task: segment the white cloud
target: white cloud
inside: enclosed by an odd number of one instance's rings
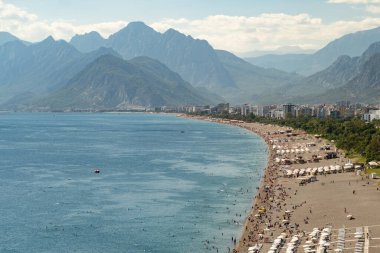
[[[178,19],[168,19],[151,24],[156,29],[162,32],[171,27],[172,27],[186,34],[190,34],[194,37],[208,40],[214,47],[231,51],[237,54],[260,50],[271,50],[290,45],[299,46],[305,49],[319,49],[332,40],[349,33],[372,28],[380,26],[380,18],[365,18],[359,21],[340,21],[326,24],[319,18],[314,18],[307,14],[289,15],[282,13],[267,13],[255,17],[233,16],[228,16],[218,15],[196,20]]]
[[[380,12],[380,6],[372,5],[370,5],[366,7],[366,10],[371,13],[375,14],[379,14]]]
[[[108,22],[84,25],[77,25],[65,20],[50,22],[40,18],[36,15],[25,11],[11,4],[6,4],[4,1],[0,0],[0,31],[6,31],[15,35],[24,40],[35,42],[40,40],[50,35],[57,39],[64,39],[69,40],[73,35],[93,31],[97,31],[104,36],[107,36],[119,30],[129,22],[123,21]]]
[[[253,51],[272,50],[286,46],[298,46],[305,49],[316,49],[320,48],[332,40],[348,33],[380,26],[380,17],[370,17],[354,21],[341,21],[330,23],[324,23],[322,19],[305,14],[292,15],[281,13],[265,13],[258,16],[249,17],[243,16],[233,16],[219,15],[211,16],[201,19],[166,19],[150,24],[155,29],[162,32],[172,28],[196,38],[208,40],[215,48],[228,50],[238,54]],[[81,34],[92,31],[97,31],[105,37],[119,30],[128,24],[125,20],[83,25],[77,25],[70,21],[64,20],[49,21],[27,12],[15,6],[0,0],[0,31],[7,31],[25,40],[32,41],[39,41],[51,35],[56,39],[64,39],[69,40],[74,34]],[[344,0],[348,1],[366,1],[364,0]],[[371,11],[378,11],[373,7]],[[343,0],[329,0],[332,1],[345,1]]]
[[[380,0],[329,0],[328,3],[339,4],[345,4],[358,5],[362,5],[364,6],[363,9],[368,12],[374,14],[379,14],[380,12]]]
[[[373,4],[380,3],[380,0],[329,0],[328,3],[343,4]]]

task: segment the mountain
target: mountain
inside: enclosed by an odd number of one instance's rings
[[[33,104],[42,107],[47,107],[53,109],[65,109],[73,107],[79,109],[126,109],[129,105],[140,106],[161,106],[165,105],[208,104],[213,102],[205,97],[177,74],[158,61],[147,57],[138,57],[128,61],[112,55],[105,55],[100,57],[88,65],[79,73],[70,80],[67,85]]]
[[[347,100],[353,102],[358,102],[372,104],[378,104],[380,100],[380,54],[376,54],[370,57],[368,61],[363,64],[363,67],[359,73],[352,79],[346,84],[338,88],[332,89],[327,91],[322,94],[315,96],[307,96],[303,98],[309,101],[328,102],[333,102],[341,100]]]
[[[100,56],[106,54],[117,54],[110,49],[102,48],[90,53],[85,54],[81,53],[72,46],[63,40],[56,41],[51,37],[37,43],[27,46],[20,41],[9,42],[0,47],[0,67],[2,70],[0,73],[0,103],[4,103],[15,96],[20,97],[30,96],[31,94],[40,95],[63,86],[70,79],[88,64]]]
[[[285,54],[281,55],[273,54],[269,54],[256,57],[250,57],[243,59],[250,63],[264,68],[273,68],[284,71],[290,73],[295,73],[306,76],[312,74],[314,70],[310,69],[311,60],[310,60],[312,56],[309,54]]]
[[[166,65],[174,71],[180,74],[183,79],[189,82],[193,85],[211,89],[228,88],[236,86],[221,63],[212,47],[204,40],[193,39],[191,36],[186,36],[172,29],[170,29],[164,33],[160,33],[141,22],[131,22],[124,28],[103,41],[103,46],[112,48],[127,60],[140,56],[146,56],[158,60]],[[88,35],[77,35],[72,40],[72,44],[80,50],[84,48],[87,49],[92,42]]]
[[[311,54],[315,52],[315,50],[304,49],[298,46],[284,46],[273,50],[258,50],[245,53],[241,54],[238,55],[241,57],[246,58],[250,58],[257,57],[265,55],[275,55],[294,54]]]
[[[378,92],[378,75],[380,71],[380,65],[375,65],[379,62],[380,52],[380,41],[370,45],[368,49],[359,57],[341,56],[330,66],[324,70],[310,76],[287,88],[287,92],[283,96],[293,97],[295,101],[299,101],[303,102],[308,100],[318,102],[334,102],[342,99],[347,100],[365,102],[379,100],[380,96]]]
[[[221,50],[216,50],[218,56],[221,61],[238,88],[233,92],[226,96],[227,99],[232,101],[249,102],[270,102],[269,95],[275,93],[283,87],[295,82],[302,78],[299,76],[274,69],[267,69],[255,66],[249,63],[229,52]]]
[[[141,22],[133,22],[118,32],[112,35],[104,41],[104,45],[113,49],[123,56],[124,59],[129,59],[140,56],[146,56],[158,60],[166,65],[174,71],[180,74],[182,78],[196,87],[205,88],[223,97],[228,101],[235,103],[249,102],[255,100],[263,98],[262,94],[266,93],[270,90],[284,85],[291,81],[299,80],[299,76],[292,74],[288,74],[281,71],[269,70],[255,66],[226,51],[215,50],[204,40],[193,39],[191,36],[187,36],[173,29],[170,29],[163,33],[156,32],[155,30]],[[89,43],[87,36],[77,35],[75,38],[77,44],[84,44]]]
[[[358,62],[359,57],[352,58],[348,56],[340,56],[334,63],[327,68],[308,77],[301,79],[297,83],[289,85],[285,90],[281,96],[288,97],[302,96],[306,94],[312,94],[317,95],[323,93],[329,89],[339,88],[344,85],[350,80],[357,75],[359,71]]]
[[[369,103],[379,103],[380,99],[380,54],[378,53],[370,57],[369,60],[364,63],[362,68],[359,74],[345,85],[342,88],[345,93],[348,100],[355,101],[365,101]]]
[[[0,32],[0,46],[7,43],[8,42],[20,40],[18,38],[11,34],[7,32]]]
[[[98,33],[94,31],[92,32],[81,35],[76,35],[70,40],[70,44],[72,45],[80,51],[86,53],[96,50],[99,48],[104,47],[106,43],[106,40]]]
[[[43,41],[26,47],[22,42],[18,41],[10,42],[0,47],[0,65],[2,70],[0,73],[0,87],[1,91],[0,102],[3,102],[13,96],[26,92],[30,92],[39,93],[45,91],[50,86],[54,86],[60,81],[56,78],[61,72],[62,65],[70,64],[71,59],[79,57],[82,54],[74,48],[63,41],[55,42],[51,36]]]
[[[313,54],[301,54],[279,55],[268,55],[245,59],[249,62],[256,65],[268,68],[275,68],[289,72],[295,72],[304,75],[310,75],[322,70],[331,65],[340,55],[347,55],[351,57],[360,56],[371,44],[380,40],[380,27],[372,29],[358,32],[345,35],[329,43],[324,47]]]

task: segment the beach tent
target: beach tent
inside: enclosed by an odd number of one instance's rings
[[[352,163],[348,163],[344,165],[343,168],[345,171],[353,171],[354,169],[354,165]]]

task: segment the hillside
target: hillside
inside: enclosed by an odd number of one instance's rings
[[[53,109],[65,109],[69,108],[84,109],[125,109],[132,105],[145,106],[181,105],[194,104],[208,104],[214,102],[206,98],[188,83],[181,79],[178,74],[170,70],[163,64],[155,60],[145,57],[140,57],[127,61],[111,55],[104,55],[92,62],[70,80],[66,86],[48,96],[33,103],[35,106]]]
[[[301,54],[267,55],[257,57],[247,58],[246,60],[251,63],[260,66],[268,68],[276,68],[288,72],[294,72],[303,75],[310,75],[320,71],[326,68],[334,62],[339,56],[346,55],[352,57],[360,56],[372,43],[380,41],[380,27],[372,29],[358,32],[345,35],[329,43],[324,47],[313,54]]]
[[[0,46],[9,42],[14,41],[18,41],[19,39],[15,36],[7,32],[0,32]]]
[[[227,72],[219,61],[212,47],[204,40],[193,39],[191,36],[186,36],[172,29],[170,29],[164,33],[160,33],[141,22],[130,22],[128,26],[122,29],[103,41],[103,46],[112,48],[120,54],[124,59],[128,60],[140,56],[146,56],[158,60],[166,65],[174,71],[180,74],[183,79],[194,85],[216,90],[221,88],[234,87],[234,84]],[[88,48],[89,45],[94,45],[94,40],[93,36],[85,35],[77,35],[72,40],[73,45],[79,49]]]
[[[380,97],[378,83],[378,77],[380,70],[379,60],[380,48],[380,42],[375,42],[359,57],[340,56],[331,66],[324,70],[302,80],[295,85],[289,86],[284,96],[293,97],[294,101],[299,101],[303,102],[307,101],[322,102],[334,102],[340,100],[347,100],[359,102],[374,102],[379,101]]]
[[[226,51],[216,50],[217,54],[219,58],[234,81],[238,89],[228,97],[233,101],[240,99],[240,102],[247,102],[251,101],[260,102],[270,102],[270,94],[276,93],[276,92],[290,83],[295,82],[302,78],[299,76],[274,69],[267,69],[255,66]]]
[[[380,54],[375,54],[370,57],[363,65],[360,72],[352,79],[346,84],[338,89],[334,89],[326,92],[314,99],[328,102],[337,101],[342,99],[347,100],[354,102],[361,102],[378,104],[380,100]]]
[[[69,44],[64,41],[55,41],[51,36],[43,41],[26,47],[21,41],[16,41],[10,42],[0,47],[0,67],[2,70],[0,73],[0,103],[4,103],[13,98],[25,98],[46,93],[63,86],[70,79],[88,64],[100,56],[106,54],[117,54],[110,49],[101,48],[90,53],[82,54]]]
[[[269,70],[252,65],[232,54],[226,51],[214,50],[207,41],[192,38],[172,29],[167,30],[165,33],[160,33],[141,22],[132,22],[126,27],[114,34],[104,41],[105,46],[112,48],[126,59],[130,59],[139,56],[146,56],[160,61],[176,72],[180,74],[183,79],[189,82],[196,87],[203,87],[223,97],[230,102],[240,103],[261,98],[262,93],[267,93],[271,90],[298,79],[298,75],[288,74],[281,71]],[[88,35],[77,35],[72,40],[72,44],[77,46],[78,49],[86,50],[84,45],[93,43],[93,39]]]

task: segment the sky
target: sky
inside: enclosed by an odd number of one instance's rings
[[[374,28],[380,26],[380,0],[205,0],[68,0],[0,0],[0,31],[10,32],[21,39],[33,42],[40,41],[50,35],[57,39],[64,39],[68,41],[73,35],[86,33],[92,31],[97,31],[105,38],[124,27],[131,21],[142,21],[161,33],[172,28],[198,39],[206,39],[214,48],[227,50],[241,56],[250,54],[256,51],[269,51],[285,47],[297,47],[309,50],[316,50],[321,48],[331,41],[349,33]]]

